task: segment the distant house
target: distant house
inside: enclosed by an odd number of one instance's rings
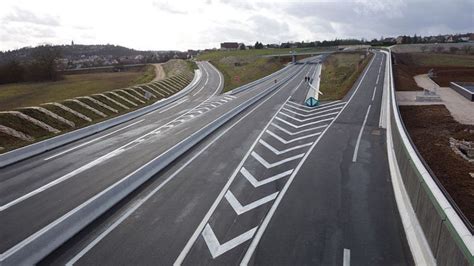
[[[220,49],[223,50],[237,50],[239,47],[239,43],[235,42],[225,42],[220,44]]]
[[[396,39],[396,43],[398,44],[402,44],[404,39],[404,36],[398,36]]]

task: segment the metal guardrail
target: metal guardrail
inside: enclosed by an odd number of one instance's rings
[[[275,76],[281,73],[291,67],[291,64],[290,64],[279,70],[265,77],[254,81],[239,87],[232,90],[227,94],[231,95],[234,95],[244,91],[269,80]]]
[[[462,217],[458,213],[455,206],[435,177],[431,172],[418,153],[410,138],[402,121],[396,101],[391,58],[391,52],[389,52],[388,64],[390,97],[389,112],[390,134],[393,145],[387,149],[394,154],[399,172],[408,197],[416,217],[421,228],[432,255],[438,265],[474,265],[474,237],[468,227],[463,221]]]
[[[180,99],[187,94],[188,91],[192,90],[201,78],[201,72],[200,70],[195,73],[193,80],[184,89],[169,97],[142,108],[99,123],[82,128],[54,137],[20,148],[14,150],[0,155],[0,168],[4,167],[47,151],[64,145],[85,137],[86,137],[126,122],[155,110],[166,106]]]
[[[290,80],[292,76],[286,78],[283,82],[273,85],[229,111],[180,142],[165,152],[93,197],[26,239],[16,245],[4,253],[0,259],[0,265],[26,265],[35,264],[84,228],[133,191],[176,159],[227,122]],[[296,74],[304,68],[300,68]]]

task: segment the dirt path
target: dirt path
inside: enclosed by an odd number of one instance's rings
[[[155,77],[152,81],[152,82],[161,80],[165,78],[165,73],[161,64],[153,64],[153,65],[155,68]]]
[[[418,91],[396,91],[397,102],[401,105],[432,105],[441,104],[445,105],[455,120],[462,124],[474,125],[474,116],[471,115],[474,113],[474,103],[463,97],[449,87],[440,87],[425,74],[414,76],[414,79],[419,87],[432,90],[433,88],[437,88],[437,92],[442,101],[440,102],[419,102],[415,101],[417,95],[423,93]]]

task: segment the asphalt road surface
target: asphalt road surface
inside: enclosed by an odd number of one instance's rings
[[[197,265],[232,265],[241,264],[276,265],[411,265],[413,263],[393,195],[385,148],[385,130],[379,127],[385,56],[378,52],[345,98],[339,101],[325,102],[315,109],[302,105],[308,89],[303,77],[314,75],[317,64],[296,64],[280,75],[292,77],[287,83],[231,120],[150,180],[101,217],[43,260],[42,264],[108,265],[169,265],[174,264]],[[203,64],[209,78],[207,85],[196,89],[196,102],[180,104],[166,116],[150,116],[160,120],[161,125],[174,121],[169,129],[137,143],[123,144],[160,126],[143,122],[143,129],[131,136],[130,130],[118,134],[116,139],[105,138],[98,141],[96,149],[87,145],[48,161],[44,159],[73,146],[64,147],[8,168],[10,175],[2,173],[1,182],[17,179],[14,173],[25,175],[23,184],[37,183],[28,188],[12,185],[12,190],[2,190],[1,201],[3,205],[32,190],[111,152],[113,156],[48,189],[2,211],[2,219],[8,218],[6,239],[2,243],[2,251],[54,219],[63,212],[81,202],[168,148],[179,139],[195,131],[239,103],[251,98],[269,86],[273,81],[263,83],[250,90],[234,95],[211,96],[220,91],[219,76],[209,64]],[[208,97],[215,107],[208,106],[208,110],[195,108]],[[116,155],[112,152],[124,145],[133,145]],[[185,113],[194,117],[180,121],[175,118]],[[102,142],[110,142],[110,148]],[[215,103],[224,100],[220,106]]]
[[[23,241],[28,241],[28,237],[53,223],[78,206],[166,151],[182,140],[227,111],[258,93],[259,88],[252,89],[237,96],[219,95],[223,85],[223,76],[207,62],[199,64],[204,76],[197,85],[185,98],[167,106],[121,125],[12,165],[0,169],[0,222],[2,226],[0,248],[2,254],[13,249]],[[281,78],[297,71],[302,66],[294,66],[276,78]],[[272,81],[261,83],[260,88],[266,88]]]

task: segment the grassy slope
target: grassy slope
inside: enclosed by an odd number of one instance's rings
[[[455,66],[470,67],[474,67],[474,55],[468,55],[448,54],[426,53],[410,53],[411,57],[414,63],[419,66]]]
[[[331,54],[326,60],[323,65],[321,76],[320,91],[324,94],[320,96],[320,100],[338,100],[343,98],[351,88],[369,61],[372,55],[362,60],[360,56],[366,53],[353,52],[355,53],[339,53]]]
[[[167,62],[162,64],[165,75],[166,78],[175,76],[181,74],[188,74],[193,73],[195,68],[198,68],[196,67],[194,62],[186,61],[187,60],[172,59]]]
[[[148,67],[141,71],[135,71],[115,73],[114,72],[106,73],[96,73],[86,74],[66,75],[63,80],[52,82],[45,82],[23,83],[0,85],[0,110],[11,110],[19,107],[36,106],[42,103],[62,100],[79,96],[89,95],[115,89],[122,88],[136,84],[144,83],[154,78],[154,70],[152,66]]]
[[[264,55],[288,53],[293,50],[300,52],[309,51],[313,51],[315,50],[301,49],[253,49],[251,50],[219,51],[214,51],[206,52],[198,56],[197,60],[202,60],[209,61],[221,71],[224,76],[224,92],[231,90],[242,85],[256,80],[272,73],[282,68],[291,58],[284,58],[280,59],[276,58],[262,57]]]

